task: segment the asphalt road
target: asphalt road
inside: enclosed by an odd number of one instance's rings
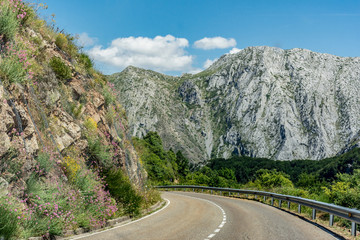
[[[190,240],[223,239],[229,240],[236,239],[247,239],[260,240],[264,239],[285,240],[321,240],[336,239],[332,235],[309,223],[297,217],[273,207],[253,201],[230,198],[197,193],[183,192],[165,192],[161,195],[169,202],[164,209],[145,218],[101,232],[76,236],[72,239],[109,239],[113,240],[118,239],[130,240],[141,239],[166,240],[174,239],[181,240],[192,239]]]

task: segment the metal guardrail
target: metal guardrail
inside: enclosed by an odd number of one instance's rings
[[[352,236],[356,236],[356,225],[360,223],[360,210],[343,207],[333,204],[326,203],[314,200],[293,196],[289,195],[285,195],[269,192],[260,191],[254,190],[234,189],[230,188],[222,188],[201,186],[185,185],[171,185],[169,186],[157,186],[157,188],[162,189],[193,189],[194,192],[195,189],[208,190],[212,193],[215,191],[223,192],[234,193],[250,195],[254,195],[255,199],[259,196],[263,196],[265,201],[267,196],[271,198],[271,205],[274,205],[274,199],[279,200],[279,207],[281,207],[283,201],[287,202],[289,209],[290,207],[290,203],[294,203],[298,204],[298,212],[301,213],[301,206],[312,208],[312,219],[316,219],[316,212],[317,210],[328,213],[330,214],[329,223],[330,226],[333,226],[334,220],[334,215],[351,221],[351,232]]]

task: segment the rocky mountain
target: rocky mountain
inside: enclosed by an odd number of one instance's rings
[[[185,74],[180,77],[172,77],[151,71],[128,66],[123,72],[108,76],[119,91],[119,100],[127,111],[132,135],[141,137],[148,131],[157,131],[164,140],[165,147],[183,151],[194,162],[200,162],[213,157],[228,157],[233,154],[257,157],[264,157],[281,160],[306,159],[316,160],[336,155],[359,145],[360,127],[360,58],[341,57],[309,51],[304,49],[293,49],[287,50],[271,47],[249,47],[235,54],[228,54],[223,56],[206,70],[195,75]]]

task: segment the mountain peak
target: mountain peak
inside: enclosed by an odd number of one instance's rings
[[[340,57],[298,48],[286,50],[274,47],[260,46],[246,48],[237,53],[224,55],[206,70],[194,75],[187,75],[179,81],[158,81],[160,74],[137,75],[137,79],[147,79],[140,83],[134,81],[134,76],[124,74],[115,80],[124,95],[123,104],[128,111],[133,134],[139,136],[149,131],[158,131],[166,147],[184,151],[187,156],[195,162],[215,157],[228,157],[234,154],[256,157],[264,157],[281,160],[306,159],[320,159],[336,155],[350,144],[358,142],[360,129],[360,87],[360,58]]]

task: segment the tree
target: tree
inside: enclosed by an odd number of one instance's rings
[[[282,172],[279,172],[276,170],[261,169],[256,172],[256,179],[254,182],[255,186],[259,188],[260,189],[271,189],[277,187],[293,187],[293,184],[290,179],[289,175],[286,174]]]
[[[189,172],[189,160],[183,156],[183,155],[180,150],[176,154],[176,162],[178,166],[178,171],[179,175],[185,177]]]

